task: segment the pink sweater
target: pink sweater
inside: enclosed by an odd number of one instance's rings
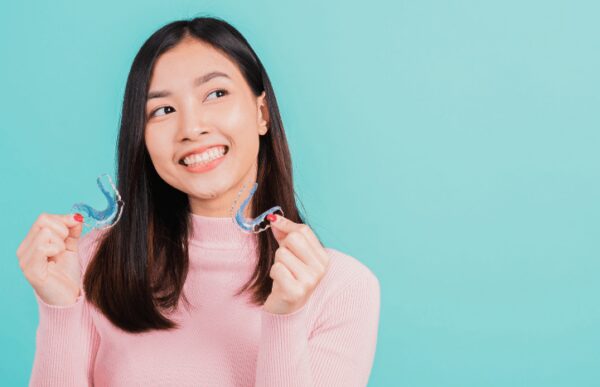
[[[169,316],[181,324],[181,329],[169,332],[155,331],[132,335],[117,328],[98,310],[86,301],[83,293],[72,306],[54,306],[44,303],[34,291],[39,307],[39,323],[36,334],[36,349],[29,386],[233,386],[303,386],[346,387],[367,385],[375,355],[380,311],[380,285],[376,276],[357,259],[331,248],[325,248],[331,257],[331,266],[304,307],[288,315],[271,314],[239,297],[231,295],[251,276],[257,256],[254,250],[257,235],[241,233],[229,218],[213,218],[193,214],[194,228],[190,243],[190,270],[183,290],[195,309],[191,313],[183,306]],[[96,236],[103,231],[93,230],[80,238],[79,244],[82,272],[87,268]]]

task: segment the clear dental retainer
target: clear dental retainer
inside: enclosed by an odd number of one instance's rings
[[[230,215],[234,223],[238,225],[241,230],[246,233],[252,233],[257,234],[268,229],[270,226],[270,222],[265,218],[270,214],[278,213],[279,215],[284,216],[284,213],[280,206],[275,206],[264,212],[255,218],[245,218],[243,214],[247,206],[257,189],[258,183],[254,182],[249,194],[236,212],[234,217],[233,213],[235,206],[241,194],[244,190],[247,184],[244,184],[233,204],[230,210]]]
[[[110,176],[106,172],[97,177],[97,183],[100,190],[105,197],[108,203],[106,208],[102,210],[98,210],[82,202],[76,203],[72,206],[72,212],[80,213],[84,218],[83,224],[89,229],[107,229],[115,225],[119,220],[123,211],[124,204],[118,191]],[[107,178],[109,184],[108,185],[102,180],[103,176]]]

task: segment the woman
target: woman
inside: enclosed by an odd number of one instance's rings
[[[37,344],[30,385],[95,386],[173,385],[186,386],[366,386],[375,354],[380,306],[380,289],[377,277],[355,258],[323,245],[303,219],[295,203],[291,159],[273,90],[263,65],[242,35],[233,27],[219,18],[204,17],[168,23],[146,41],[134,59],[126,85],[118,144],[118,189],[126,206],[118,223],[105,230],[96,229],[81,237],[81,217],[71,215],[41,214],[17,250],[20,266],[33,288],[40,309]],[[275,205],[281,206],[285,215],[271,218],[270,229],[257,234],[246,234],[231,220],[233,205],[242,203],[254,181],[259,186],[244,214],[248,219]]]

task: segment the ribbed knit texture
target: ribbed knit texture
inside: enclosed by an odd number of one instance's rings
[[[97,309],[87,302],[84,291],[72,306],[55,306],[44,303],[34,291],[39,308],[39,323],[36,334],[36,349],[29,386],[128,386],[268,386],[277,387],[298,386],[307,387],[366,386],[371,372],[377,341],[380,310],[380,285],[376,276],[360,261],[335,249],[325,248],[331,258],[331,266],[307,302],[301,309],[289,314],[273,314],[249,302],[249,294],[234,297],[235,291],[249,279],[256,264],[256,235],[241,232],[230,218],[207,217],[193,214],[193,232],[190,238],[190,270],[183,290],[193,307],[190,311],[181,303],[179,309],[168,316],[179,323],[182,328],[172,331],[155,331],[139,334],[127,333],[116,327]],[[101,231],[93,230],[79,240],[79,254],[83,274],[86,269]]]

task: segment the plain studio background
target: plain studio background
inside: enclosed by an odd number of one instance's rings
[[[367,2],[195,1],[106,1],[84,4],[77,1],[5,2],[0,15],[0,75],[2,211],[0,254],[1,311],[0,379],[3,385],[27,385],[34,353],[37,307],[34,295],[18,266],[16,248],[40,212],[67,213],[74,202],[86,201],[98,207],[106,205],[95,183],[98,174],[114,171],[115,143],[126,75],[136,50],[154,30],[172,20],[203,15],[224,17],[246,35],[267,68],[277,95],[294,162],[296,185],[309,220],[327,245],[353,255],[370,267],[382,283],[382,305],[378,346],[369,386],[597,386],[600,379],[600,237],[600,27],[597,1],[371,1]]]

